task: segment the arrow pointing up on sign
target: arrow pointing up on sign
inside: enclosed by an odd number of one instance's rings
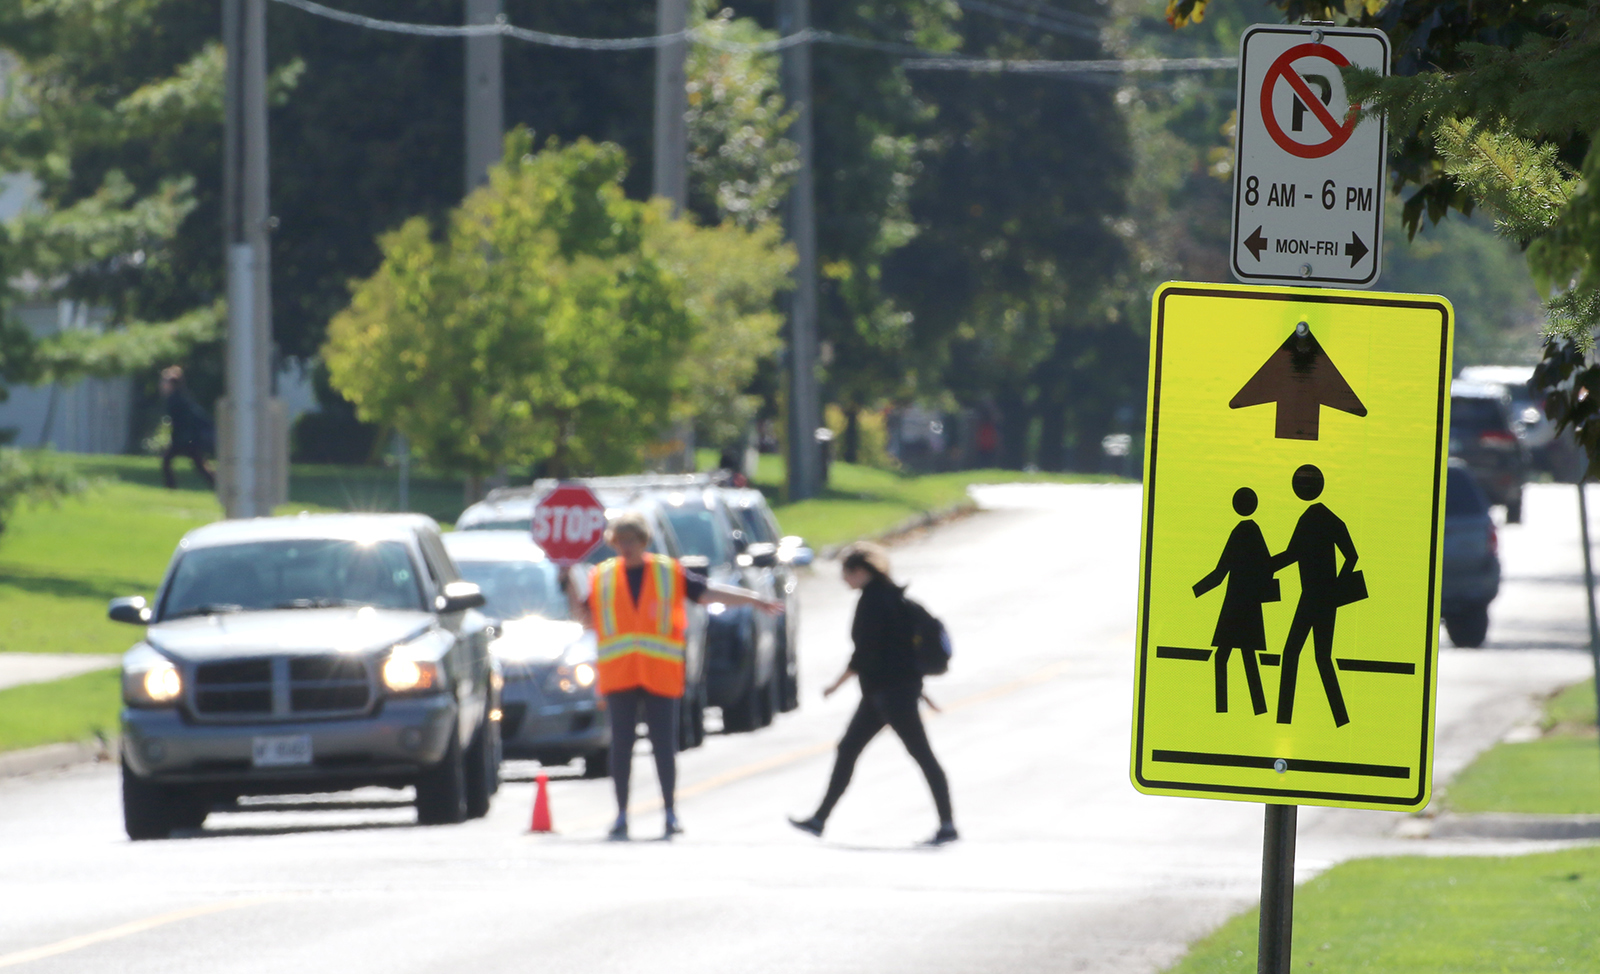
[[[1276,402],[1276,439],[1318,440],[1321,406],[1328,406],[1361,417],[1367,416],[1367,410],[1303,321],[1297,328],[1230,400],[1229,407],[1235,409]]]
[[[1353,231],[1350,242],[1344,246],[1344,254],[1350,257],[1350,267],[1355,267],[1358,262],[1367,255],[1369,249]]]

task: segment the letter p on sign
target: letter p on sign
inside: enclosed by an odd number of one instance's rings
[[[581,563],[601,542],[607,521],[605,507],[586,485],[565,483],[559,485],[543,497],[535,506],[532,518],[532,539],[543,549],[552,563],[562,567],[569,567]]]

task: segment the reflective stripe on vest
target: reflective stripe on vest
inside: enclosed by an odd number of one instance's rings
[[[602,694],[640,687],[662,696],[682,696],[684,679],[684,655],[687,625],[685,581],[681,567],[672,559],[646,553],[645,575],[636,601],[626,580],[626,569],[620,559],[612,559],[594,568],[590,609],[597,629],[599,688]]]

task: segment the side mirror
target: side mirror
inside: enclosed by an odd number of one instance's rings
[[[435,604],[437,612],[449,614],[483,606],[486,600],[477,584],[464,581],[448,582],[444,587],[442,594],[436,597]]]
[[[748,546],[745,557],[749,558],[754,566],[760,568],[771,568],[776,566],[779,562],[777,547],[770,543],[756,543]]]
[[[815,557],[814,551],[806,545],[803,538],[796,536],[787,536],[781,539],[779,551],[780,559],[791,566],[804,567],[812,564]]]
[[[697,555],[686,555],[678,559],[680,564],[687,569],[702,573],[706,571],[710,568],[710,561],[708,557]]]
[[[113,599],[109,602],[108,616],[110,620],[120,622],[139,625],[148,625],[154,615],[144,596],[133,596]]]
[[[742,530],[736,529],[731,532],[731,536],[736,552],[741,553],[746,552],[750,546],[747,536]]]

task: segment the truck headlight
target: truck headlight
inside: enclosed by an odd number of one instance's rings
[[[127,705],[135,707],[165,707],[174,705],[180,698],[184,688],[181,672],[175,664],[146,644],[141,644],[124,657],[122,673],[123,700]]]
[[[438,664],[432,661],[420,660],[401,654],[392,654],[384,663],[381,671],[384,685],[390,692],[399,694],[427,692],[435,688],[439,682]]]

